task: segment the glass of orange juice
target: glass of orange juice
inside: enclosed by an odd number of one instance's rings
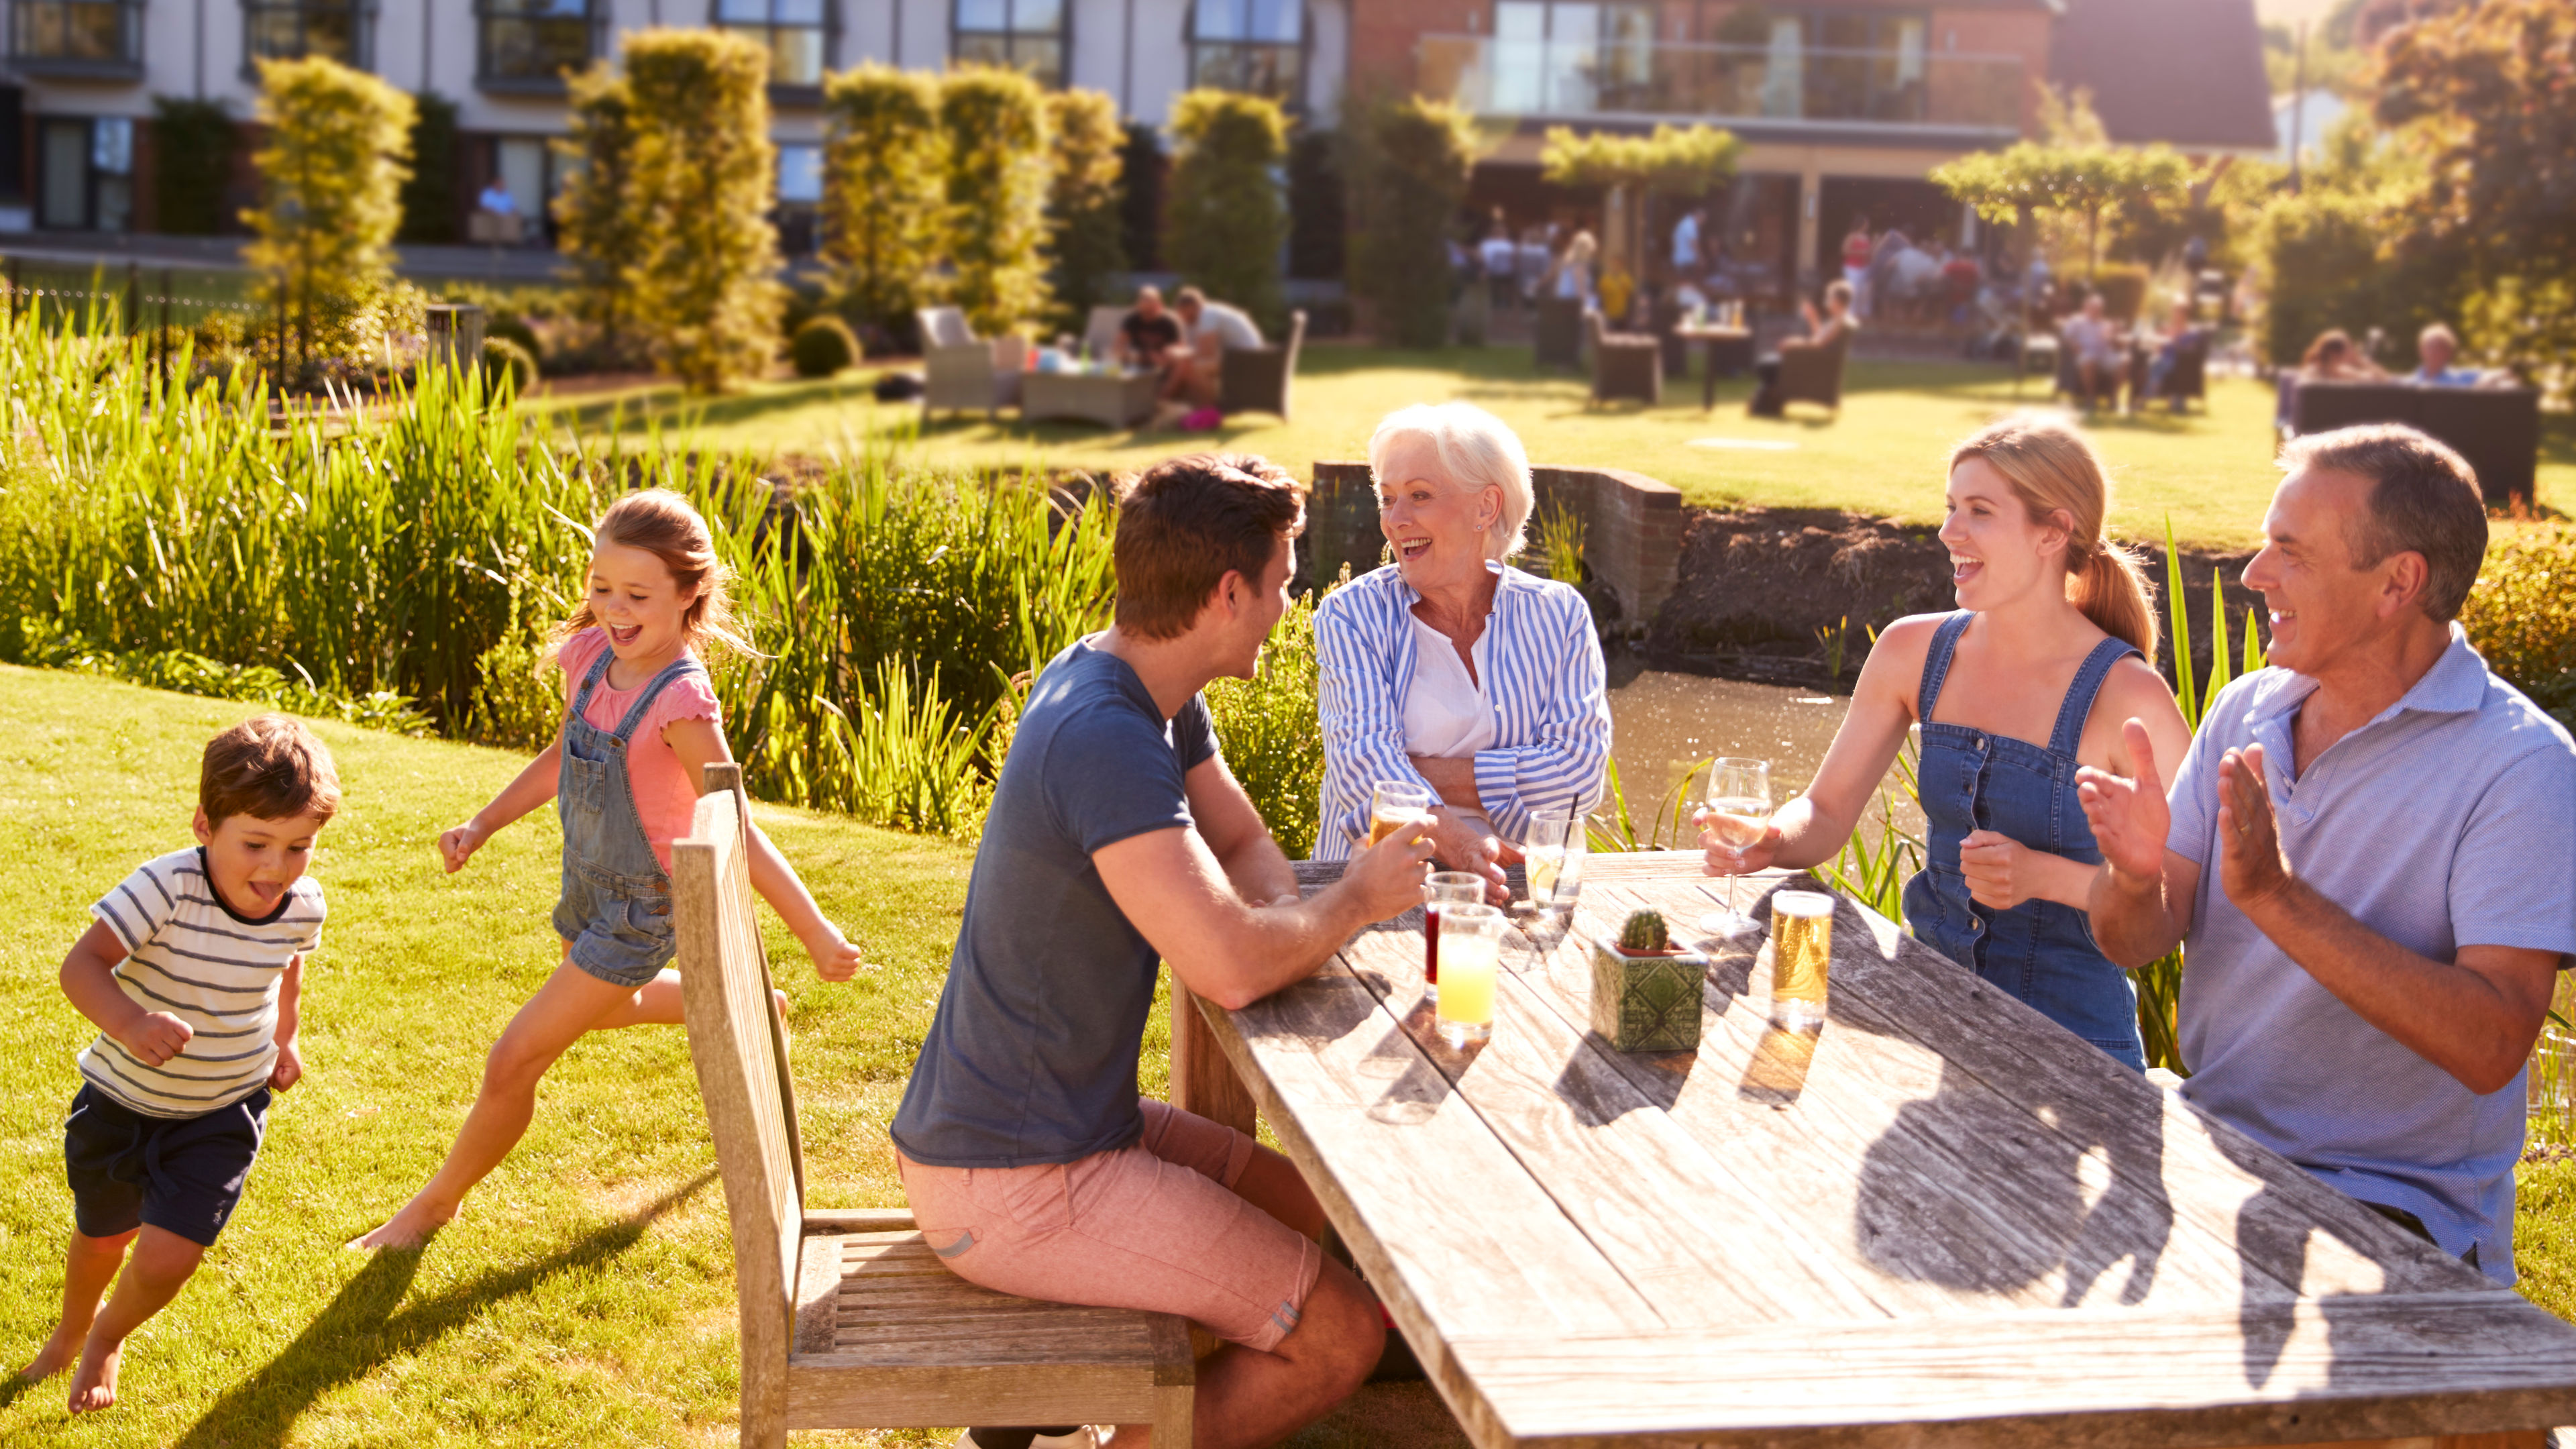
[[[1480,903],[1446,903],[1442,906],[1440,980],[1436,1024],[1441,1040],[1454,1049],[1487,1041],[1491,1035],[1498,968],[1506,918],[1500,909]]]

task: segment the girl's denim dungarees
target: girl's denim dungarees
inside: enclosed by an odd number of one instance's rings
[[[629,741],[664,687],[703,668],[694,658],[685,656],[659,672],[640,692],[613,733],[589,724],[583,713],[615,656],[604,648],[585,676],[563,727],[557,802],[563,837],[562,891],[553,915],[554,928],[570,944],[569,959],[580,969],[609,984],[633,990],[651,981],[676,953],[669,882],[652,849],[635,805],[628,765]]]
[[[1909,928],[1916,937],[2137,1071],[2145,1069],[2133,987],[2126,973],[2099,952],[2084,910],[2036,899],[1999,912],[1973,902],[1960,867],[1961,840],[1974,829],[1994,830],[2028,847],[2092,865],[2102,860],[2076,794],[2077,748],[2098,689],[2114,663],[2137,650],[2122,640],[2106,639],[2086,658],[2063,700],[2048,746],[1930,720],[1958,640],[1974,615],[1961,610],[1941,624],[1923,670],[1918,701],[1922,746],[1917,780],[1928,827],[1929,863],[1903,890]]]

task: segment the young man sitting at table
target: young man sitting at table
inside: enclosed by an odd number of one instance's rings
[[[1219,754],[1200,689],[1214,678],[1247,678],[1285,606],[1304,488],[1257,456],[1200,454],[1160,463],[1121,489],[1114,552],[1117,598],[1114,626],[1059,653],[1037,678],[1000,775],[939,1007],[891,1129],[917,1225],[950,1268],[966,1280],[1025,1298],[1181,1313],[1230,1342],[1198,1368],[1194,1430],[1199,1446],[1271,1443],[1320,1416],[1364,1381],[1383,1348],[1383,1318],[1370,1291],[1316,1247],[1325,1216],[1293,1165],[1238,1131],[1137,1095],[1138,1055],[1162,960],[1196,995],[1236,1009],[1310,976],[1359,929],[1418,905],[1432,842],[1410,825],[1355,858],[1340,882],[1302,900],[1293,871]],[[1025,1443],[1028,1431],[975,1430],[984,1446]],[[1148,1429],[1128,1425],[1114,1435],[1120,1449],[1147,1442]]]
[[[2270,663],[2214,698],[2166,796],[2144,729],[2125,726],[2137,780],[2084,768],[2078,790],[2106,862],[2091,891],[2090,922],[2105,955],[2133,969],[2188,941],[2179,1023],[2186,1097],[2336,1188],[2506,1284],[2513,1282],[2514,1171],[2525,1139],[2524,1069],[2576,937],[2576,752],[2566,731],[2488,669],[2455,621],[2483,560],[2488,525],[2472,471],[2453,450],[2408,427],[2378,424],[2303,437],[2283,450],[2287,473],[2265,519],[2266,544],[2243,573],[2271,611]]]

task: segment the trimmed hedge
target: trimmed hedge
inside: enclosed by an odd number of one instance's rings
[[[797,376],[810,379],[829,377],[855,364],[861,355],[859,345],[852,330],[837,316],[823,314],[809,317],[795,330],[790,347],[790,358]]]

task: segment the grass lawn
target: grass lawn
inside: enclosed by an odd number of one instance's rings
[[[1408,402],[1464,398],[1493,410],[1518,430],[1536,463],[1625,467],[1672,483],[1695,505],[1825,506],[1913,521],[1938,521],[1942,461],[1949,443],[2016,404],[2011,375],[2000,366],[1856,361],[1839,418],[1801,407],[1786,421],[1747,418],[1748,381],[1722,385],[1715,412],[1702,413],[1696,380],[1667,385],[1665,405],[1587,408],[1585,381],[1534,371],[1526,346],[1405,353],[1324,344],[1304,352],[1289,424],[1256,413],[1211,435],[1144,433],[944,415],[920,434],[917,452],[933,460],[1125,470],[1198,446],[1221,445],[1258,451],[1301,472],[1316,459],[1362,459],[1369,434],[1385,411]],[[2166,515],[2184,543],[2225,548],[2251,546],[2278,473],[2269,465],[2273,392],[2249,378],[2215,378],[2206,414],[2099,419],[2092,433],[2115,472],[2113,532],[2161,542]],[[625,428],[691,424],[701,445],[759,453],[852,451],[873,432],[912,429],[918,405],[878,405],[868,394],[869,373],[822,381],[764,383],[735,398],[689,401],[667,386],[530,405],[584,429],[603,430],[620,410]],[[2548,420],[2538,490],[2543,506],[2576,511],[2576,425],[2559,415]],[[2036,379],[2022,388],[2022,403],[2043,403]]]

